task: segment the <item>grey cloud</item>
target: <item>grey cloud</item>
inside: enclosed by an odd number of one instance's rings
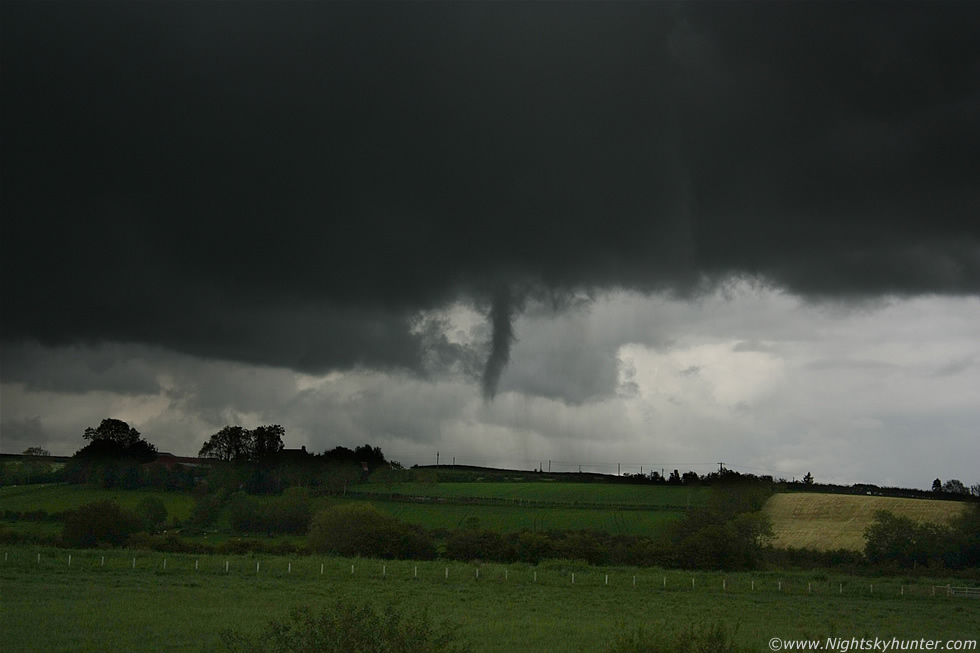
[[[702,3],[451,4],[269,3],[240,7],[216,3],[5,3],[0,48],[5,63],[0,256],[4,343],[34,340],[49,346],[108,342],[146,344],[198,356],[312,371],[363,367],[424,372],[427,364],[471,368],[470,355],[413,330],[416,313],[463,298],[495,310],[484,392],[490,396],[506,361],[514,313],[492,300],[502,281],[543,295],[623,289],[691,297],[731,278],[753,278],[811,298],[866,298],[892,294],[980,294],[980,70],[975,28],[980,10],[974,3]],[[598,391],[560,389],[574,398]]]

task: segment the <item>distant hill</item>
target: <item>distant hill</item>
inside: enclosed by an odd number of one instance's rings
[[[820,550],[847,549],[864,550],[864,531],[873,522],[875,511],[884,510],[919,521],[947,523],[962,513],[969,504],[965,502],[879,496],[803,493],[780,493],[772,496],[764,506],[764,511],[772,520],[776,547],[804,547]]]

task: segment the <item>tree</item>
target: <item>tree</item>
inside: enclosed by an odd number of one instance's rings
[[[932,492],[942,492],[942,487],[943,487],[941,479],[937,478],[932,482]]]
[[[47,456],[51,455],[49,451],[43,448],[39,447],[30,447],[23,451],[23,455],[30,456],[40,457]]]
[[[252,439],[250,431],[240,426],[226,426],[218,432],[211,436],[199,451],[199,457],[208,458],[214,458],[225,461],[243,461],[251,459],[252,451]]]
[[[803,483],[806,485],[813,485],[814,481],[812,474],[808,471],[806,475],[803,478]]]
[[[942,485],[943,492],[954,494],[969,495],[970,491],[960,480],[954,479],[950,479]]]
[[[285,434],[285,429],[280,425],[269,425],[267,426],[259,426],[251,432],[252,438],[252,456],[253,460],[261,460],[270,458],[284,449],[283,437]]]
[[[153,461],[156,456],[156,447],[140,437],[139,431],[120,420],[108,418],[103,420],[98,428],[85,428],[83,438],[91,442],[75,453],[65,470],[65,479],[73,483],[95,483],[107,488],[122,485],[126,487],[137,487],[140,483],[139,464]]]
[[[281,425],[260,426],[253,430],[249,430],[237,425],[235,426],[226,426],[209,438],[199,451],[199,457],[214,458],[225,461],[248,462],[266,460],[279,453],[284,447],[282,438],[286,431]]]
[[[139,431],[129,425],[125,422],[121,420],[111,418],[107,418],[102,420],[101,424],[96,428],[89,427],[85,429],[83,436],[85,440],[98,441],[110,441],[119,445],[124,449],[128,449],[136,445],[141,440]]]

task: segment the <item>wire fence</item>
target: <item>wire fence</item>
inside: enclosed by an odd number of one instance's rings
[[[14,572],[25,574],[105,573],[107,577],[119,574],[163,574],[176,576],[254,578],[287,582],[352,582],[479,583],[578,588],[625,588],[655,592],[694,592],[710,594],[777,594],[786,596],[861,597],[888,599],[935,599],[980,598],[980,587],[907,583],[897,579],[867,579],[850,577],[846,579],[814,579],[749,572],[726,573],[652,569],[648,570],[594,567],[572,561],[552,561],[536,566],[526,564],[468,563],[437,561],[388,560],[300,557],[195,555],[137,551],[47,550],[39,551],[13,550],[0,553],[0,568],[6,576]]]

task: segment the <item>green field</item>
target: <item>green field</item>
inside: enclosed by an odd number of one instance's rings
[[[219,634],[222,629],[255,630],[272,617],[284,617],[293,605],[325,606],[341,598],[383,606],[390,602],[407,609],[428,605],[431,615],[460,623],[462,638],[477,652],[604,651],[615,634],[639,626],[651,628],[664,623],[669,629],[722,622],[738,628],[735,639],[754,650],[765,651],[771,637],[977,638],[977,601],[931,594],[933,586],[947,584],[948,579],[869,579],[828,574],[696,573],[647,569],[590,567],[577,563],[547,562],[535,567],[523,565],[482,565],[478,579],[473,565],[310,557],[201,556],[119,551],[72,551],[26,547],[0,548],[0,624],[4,651],[57,653],[219,650]]]
[[[77,508],[88,503],[105,500],[113,500],[125,509],[134,509],[145,497],[157,497],[163,501],[170,517],[182,520],[189,518],[194,505],[194,498],[189,493],[173,492],[151,489],[140,489],[132,490],[95,488],[83,485],[73,485],[60,483],[47,485],[24,485],[0,487],[0,511],[7,510],[23,512],[28,511],[44,510],[51,514]]]
[[[377,495],[394,494],[413,497],[460,499],[482,498],[511,501],[518,505],[521,501],[550,502],[568,504],[606,504],[641,507],[675,506],[680,507],[703,505],[710,494],[710,489],[649,485],[637,485],[612,483],[510,482],[415,483],[375,484],[354,485],[350,489],[350,493],[368,493]]]
[[[427,504],[383,501],[371,499],[370,503],[404,521],[421,525],[429,529],[444,528],[452,530],[464,525],[468,519],[476,519],[480,528],[502,532],[516,532],[524,529],[538,531],[552,529],[567,530],[591,529],[602,530],[615,534],[629,534],[655,536],[663,532],[667,524],[680,518],[680,513],[661,511],[623,510],[584,508],[538,508],[534,507],[443,504]]]

